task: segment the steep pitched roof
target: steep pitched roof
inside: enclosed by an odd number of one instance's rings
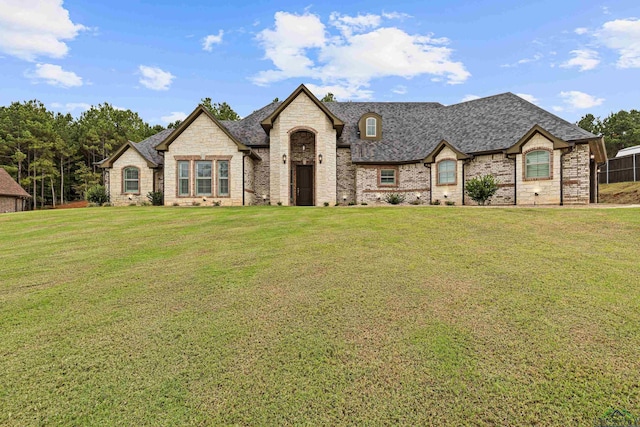
[[[154,148],[160,143],[170,136],[175,129],[166,129],[138,143],[128,141],[116,150],[110,157],[99,162],[98,165],[103,168],[108,168],[113,167],[113,163],[129,148],[133,149],[144,158],[150,168],[154,168],[163,165],[163,156]]]
[[[303,93],[317,105],[319,109],[323,111],[332,123],[335,130],[336,128],[337,135],[340,136],[344,126],[344,122],[330,111],[325,104],[318,100],[305,85],[301,84],[297,89],[270,114],[261,121],[261,125],[267,134],[272,126],[275,120],[284,109],[296,99],[299,95]]]
[[[0,196],[10,196],[22,198],[31,198],[31,196],[12,178],[6,170],[0,167]]]

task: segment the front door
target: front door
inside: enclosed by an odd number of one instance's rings
[[[301,206],[313,206],[313,165],[298,165],[296,168],[296,205]]]

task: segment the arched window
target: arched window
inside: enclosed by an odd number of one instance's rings
[[[437,163],[438,180],[438,184],[456,184],[456,161],[452,160],[444,160]]]
[[[376,133],[377,127],[377,119],[373,117],[370,117],[366,119],[366,134],[365,132],[366,137],[376,137],[377,135],[377,131]]]
[[[535,150],[526,154],[526,169],[525,176],[527,179],[536,178],[550,178],[550,155],[549,151],[543,150]]]
[[[123,193],[133,193],[138,194],[140,193],[139,176],[139,169],[136,167],[130,166],[132,167],[125,167],[123,170]]]

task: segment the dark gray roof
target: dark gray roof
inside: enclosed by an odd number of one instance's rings
[[[505,93],[449,106],[431,102],[330,102],[325,104],[331,112],[345,123],[341,137],[337,141],[338,145],[351,146],[353,162],[409,162],[422,160],[444,139],[461,151],[467,154],[503,150],[513,145],[536,124],[542,127],[558,138],[568,141],[592,138],[596,136],[511,93]],[[259,123],[267,117],[279,106],[281,102],[273,102],[237,122],[225,121],[221,122],[238,140],[250,147],[269,145],[269,138]],[[358,122],[361,116],[373,111],[382,117],[382,137],[380,141],[361,140],[358,131]],[[157,153],[152,149],[171,133],[167,129],[138,144],[145,144],[149,149],[148,155],[155,155],[153,162],[158,163]]]
[[[142,141],[137,143],[133,143],[134,146],[140,153],[146,159],[158,165],[163,165],[163,156],[154,148],[158,145],[172,133],[175,129],[166,129]]]

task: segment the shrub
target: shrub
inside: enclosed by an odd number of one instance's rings
[[[162,192],[158,191],[154,191],[156,192],[150,192],[146,195],[150,203],[154,206],[162,206],[163,204],[163,196]]]
[[[454,206],[455,204],[455,202],[453,201],[448,200],[444,203],[448,206]]]
[[[350,206],[353,206],[357,204],[353,201],[351,201],[347,204]]]
[[[468,181],[465,185],[465,192],[471,199],[480,205],[484,205],[498,190],[498,181],[491,175],[486,175],[481,177],[476,177]]]
[[[111,203],[107,202],[106,202],[101,205],[104,207],[111,207],[112,205]]]
[[[88,202],[93,203],[100,205],[109,201],[109,196],[104,185],[96,185],[89,188],[86,193],[86,198]]]
[[[362,206],[366,206],[369,204],[365,202],[362,202],[361,204]]]
[[[407,197],[403,194],[394,193],[390,193],[386,195],[384,200],[388,203],[394,205],[400,204],[404,202],[406,198]]]
[[[214,202],[213,202],[212,206],[217,207],[221,206],[221,202],[220,201],[216,201]]]
[[[280,201],[278,202],[277,203],[278,206],[282,206],[282,202]]]
[[[180,206],[178,202],[174,202],[172,205],[173,206],[177,206],[175,207]]]
[[[422,204],[421,200],[420,199],[416,199],[409,203],[412,205],[418,205]]]
[[[429,203],[432,205],[440,205],[441,203],[439,199],[437,199],[432,201]]]
[[[329,202],[324,202],[324,206],[327,207],[329,206]]]
[[[192,202],[192,206],[200,206],[200,202],[194,201]]]

